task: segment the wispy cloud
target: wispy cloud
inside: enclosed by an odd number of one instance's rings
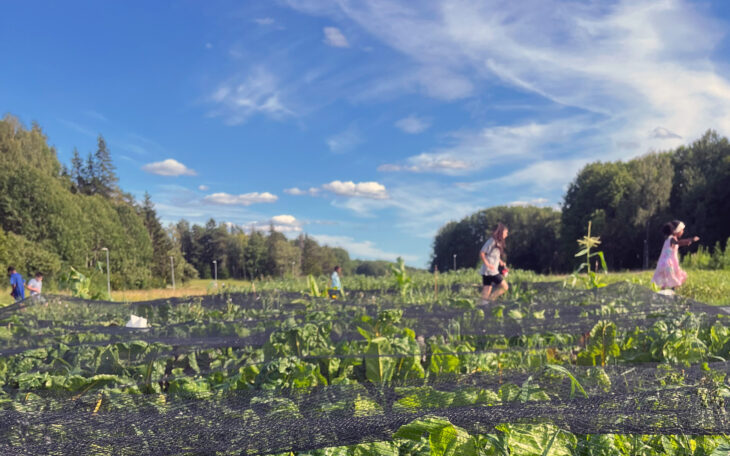
[[[324,27],[323,31],[324,35],[324,43],[330,46],[335,47],[345,48],[349,47],[349,43],[347,39],[339,29],[335,27]]]
[[[416,134],[420,133],[424,131],[430,127],[430,121],[418,117],[414,115],[410,115],[406,117],[399,120],[395,123],[395,126],[406,133],[412,134]]]
[[[668,130],[668,129],[661,127],[657,127],[651,132],[650,137],[660,139],[681,139],[681,136]]]
[[[221,192],[205,196],[203,200],[211,204],[226,205],[234,205],[247,206],[259,203],[272,203],[278,200],[277,196],[268,192],[261,193],[257,192],[235,195]]]
[[[185,175],[194,176],[197,174],[194,170],[187,167],[183,164],[174,159],[170,158],[159,162],[155,162],[144,165],[141,169],[149,173],[164,176],[178,176]]]
[[[485,188],[492,187],[496,185],[506,187],[548,191],[551,190],[560,189],[568,183],[586,163],[586,160],[582,158],[573,158],[569,159],[541,160],[530,164],[513,172],[500,177],[487,180],[483,182]]]
[[[209,186],[202,184],[198,186],[198,189],[201,191],[205,191],[209,190]]]
[[[383,172],[395,172],[404,171],[417,173],[432,172],[438,173],[441,172],[446,173],[463,171],[472,167],[469,162],[456,159],[432,157],[427,154],[423,154],[409,159],[410,164],[406,165],[390,164],[385,164],[378,166],[377,170]]]
[[[411,255],[385,251],[377,247],[375,243],[369,240],[359,241],[347,236],[343,236],[319,234],[314,234],[311,236],[321,244],[336,247],[340,247],[345,249],[349,252],[351,256],[366,259],[373,259],[395,261],[397,257],[402,257],[405,261],[412,262],[416,261],[418,257]]]
[[[210,115],[224,117],[227,123],[232,125],[241,124],[247,121],[250,116],[257,114],[262,114],[275,119],[280,120],[290,116],[294,116],[294,112],[283,102],[283,91],[279,88],[277,80],[269,71],[262,67],[256,67],[245,76],[241,78],[234,78],[220,85],[208,99],[217,106]]]
[[[362,143],[363,139],[358,129],[354,126],[350,126],[345,130],[330,137],[326,141],[328,148],[334,153],[344,153],[350,151]]]
[[[684,0],[659,0],[571,3],[556,0],[515,2],[426,1],[417,3],[404,0],[381,1],[333,0],[314,3],[306,0],[288,0],[290,5],[304,12],[348,19],[381,42],[403,56],[402,73],[395,71],[374,83],[369,94],[397,93],[418,88],[425,94],[438,99],[459,99],[490,91],[497,83],[543,99],[550,107],[561,106],[569,108],[557,116],[566,119],[579,113],[601,120],[606,128],[598,130],[584,124],[577,135],[586,137],[592,153],[578,152],[588,161],[606,157],[607,151],[614,158],[627,158],[646,150],[678,146],[686,138],[697,137],[710,127],[730,132],[730,82],[713,61],[715,48],[725,36],[724,25],[708,15],[696,3]],[[463,149],[437,158],[466,161],[470,157]],[[639,147],[612,151],[608,148],[617,142],[638,143]],[[400,168],[407,171],[414,163],[403,163]],[[513,128],[509,124],[486,129]],[[537,159],[550,157],[539,152]]]
[[[488,167],[507,162],[535,160],[548,152],[557,144],[574,144],[578,135],[594,125],[588,118],[577,116],[569,119],[558,120],[547,123],[529,123],[518,125],[489,127],[474,131],[464,131],[452,133],[450,137],[451,145],[439,148],[410,157],[403,163],[390,163],[379,166],[378,171],[388,172],[439,173],[453,175],[473,173]]]
[[[270,17],[263,17],[259,18],[256,18],[252,20],[259,25],[264,26],[266,26],[271,25],[275,23],[274,19]]]
[[[70,129],[85,136],[92,138],[95,138],[99,135],[96,133],[90,128],[84,125],[71,121],[63,119],[59,119],[59,122]]]
[[[83,111],[85,115],[94,119],[99,120],[104,122],[108,122],[108,121],[107,117],[100,113],[96,111],[92,110],[87,110]]]

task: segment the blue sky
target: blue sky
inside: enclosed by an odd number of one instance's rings
[[[152,2],[40,1],[4,2],[0,19],[0,111],[42,124],[61,161],[68,164],[74,146],[83,154],[94,150],[96,135],[102,133],[109,143],[123,189],[140,198],[148,190],[163,222],[216,220],[250,227],[267,227],[271,223],[290,237],[306,232],[325,244],[346,247],[353,257],[393,259],[399,255],[415,266],[426,266],[438,227],[483,208],[502,204],[558,206],[567,185],[581,167],[591,161],[625,159],[691,142],[710,127],[725,135],[730,131],[730,41],[726,33],[730,2],[693,2],[681,0],[598,2],[531,1],[269,0],[265,1]]]

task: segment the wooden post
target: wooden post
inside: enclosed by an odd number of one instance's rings
[[[435,298],[437,301],[438,297],[438,279],[437,281],[438,275],[438,267],[436,266],[434,266],[434,288]]]

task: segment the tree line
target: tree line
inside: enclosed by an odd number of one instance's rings
[[[452,221],[441,228],[434,239],[431,268],[452,269],[455,254],[457,268],[474,267],[478,262],[479,249],[499,220],[511,227],[507,250],[509,263],[517,267],[542,272],[561,272],[573,270],[575,263],[576,240],[586,234],[587,223],[591,220],[593,233],[601,237],[601,247],[610,269],[628,269],[651,268],[656,262],[664,239],[660,231],[662,225],[671,219],[680,219],[688,225],[687,232],[701,237],[700,245],[722,250],[730,236],[730,143],[711,129],[694,143],[668,151],[650,153],[628,161],[594,162],[581,169],[568,187],[560,209],[528,207],[496,207],[482,210],[459,221]]]
[[[387,274],[389,270],[387,261],[366,261],[350,258],[349,253],[343,248],[320,245],[315,239],[304,233],[292,239],[277,231],[271,226],[266,230],[251,229],[247,231],[240,226],[217,222],[212,218],[204,225],[192,224],[184,219],[169,228],[170,236],[180,248],[185,259],[199,273],[201,278],[213,278],[216,273],[218,278],[223,279],[229,278],[250,280],[265,277],[273,277],[330,274],[336,265],[342,267],[344,274],[359,274],[373,276],[379,276]]]
[[[53,283],[67,273],[69,266],[96,277],[99,282],[105,280],[106,248],[109,254],[112,287],[117,289],[156,287],[171,283],[173,265],[176,280],[181,281],[199,277],[212,278],[216,267],[219,278],[256,278],[294,274],[329,274],[336,264],[342,266],[346,274],[356,273],[382,275],[388,270],[386,262],[351,260],[345,249],[319,245],[313,238],[303,234],[291,240],[273,229],[247,232],[240,227],[211,220],[202,227],[184,220],[167,227],[163,226],[147,193],[140,203],[121,189],[108,145],[101,135],[97,138],[96,149],[83,158],[75,148],[69,165],[61,164],[38,123],[27,128],[15,117],[7,115],[0,121],[0,155],[3,165],[0,169],[0,265],[12,264],[25,276],[39,270]]]

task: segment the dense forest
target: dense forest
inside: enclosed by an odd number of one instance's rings
[[[453,260],[456,253],[456,267],[474,267],[478,262],[479,249],[497,222],[502,221],[511,229],[507,245],[508,262],[516,267],[543,272],[572,270],[575,264],[576,240],[585,235],[588,222],[592,221],[592,234],[601,236],[601,246],[610,269],[635,269],[652,267],[658,258],[663,240],[660,229],[668,220],[677,219],[686,222],[688,234],[700,236],[700,244],[710,249],[723,249],[730,235],[730,142],[713,131],[709,131],[693,144],[665,152],[652,153],[624,162],[597,162],[586,165],[570,184],[564,196],[561,210],[529,207],[499,207],[482,210],[457,222],[450,222],[440,229],[434,241],[431,266],[443,270],[453,268]]]
[[[245,233],[240,227],[210,220],[202,227],[181,219],[175,226],[163,227],[148,194],[141,203],[120,189],[110,150],[102,135],[98,137],[95,151],[84,157],[75,149],[68,167],[60,162],[39,125],[33,124],[30,129],[24,127],[17,118],[7,115],[0,122],[0,155],[3,165],[0,169],[0,265],[12,264],[23,274],[28,275],[41,270],[52,285],[73,267],[81,272],[98,276],[105,265],[108,248],[112,287],[116,289],[161,286],[172,283],[171,265],[174,264],[176,281],[184,281],[195,277],[212,278],[215,266],[219,278],[254,278],[292,274],[328,274],[336,264],[342,266],[346,274],[384,275],[388,270],[387,262],[351,260],[345,249],[322,246],[304,233],[292,241],[272,228],[264,232]]]

